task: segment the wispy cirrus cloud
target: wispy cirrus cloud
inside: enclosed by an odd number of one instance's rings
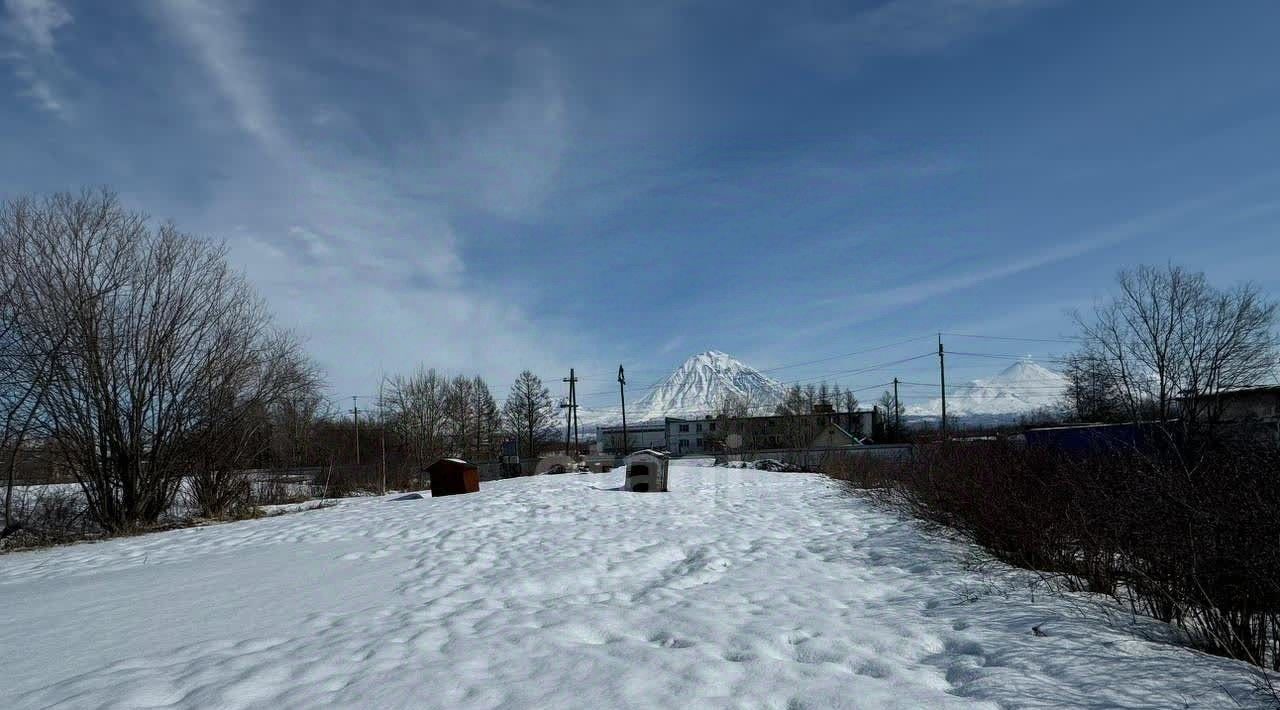
[[[175,38],[194,68],[210,80],[232,124],[248,145],[238,152],[249,165],[228,168],[235,176],[204,210],[230,236],[232,256],[243,263],[285,321],[308,333],[318,358],[341,376],[333,383],[340,392],[376,383],[381,368],[400,372],[425,360],[438,368],[507,376],[524,367],[559,367],[558,349],[575,341],[569,336],[543,337],[527,313],[495,285],[482,287],[476,275],[465,281],[464,239],[453,215],[472,210],[506,219],[534,216],[555,185],[562,156],[567,149],[569,109],[552,60],[537,51],[513,50],[518,82],[478,97],[475,106],[435,104],[422,115],[413,101],[403,102],[394,114],[372,110],[330,92],[325,79],[294,68],[281,75],[255,31],[256,6],[192,0],[155,5],[153,17],[167,36]],[[336,58],[356,73],[394,66],[399,44],[390,48],[374,47]],[[409,81],[413,71],[402,65],[392,81]],[[384,125],[390,115],[396,122],[394,132]],[[416,120],[420,130],[400,130]]]
[[[267,88],[260,81],[261,72],[253,63],[243,20],[244,6],[221,2],[206,2],[202,0],[160,2],[154,8],[170,31],[189,47],[214,80],[233,110],[236,120],[244,130],[280,157],[290,157],[293,150],[280,130]]]
[[[66,72],[56,51],[56,35],[59,30],[73,22],[73,15],[57,0],[5,0],[3,24],[0,33],[7,41],[9,49],[0,56],[11,64],[15,76],[24,87],[20,94],[44,110],[61,118],[69,118],[69,108],[58,87],[58,81]]]
[[[1006,254],[990,255],[985,263],[949,273],[918,279],[892,287],[876,290],[861,301],[861,308],[855,316],[827,320],[793,332],[799,337],[826,334],[931,300],[951,295],[1096,252],[1112,246],[1160,233],[1190,219],[1219,214],[1226,209],[1230,199],[1239,197],[1251,184],[1247,183],[1225,188],[1169,206],[1156,209],[1086,232],[1049,240],[1042,247],[1011,258]]]
[[[832,71],[845,72],[857,70],[866,61],[879,57],[916,56],[942,52],[1003,28],[1029,11],[1055,4],[1059,0],[888,0],[870,8],[849,13],[843,6],[833,12],[808,14],[793,24],[788,35],[795,45],[803,47]]]

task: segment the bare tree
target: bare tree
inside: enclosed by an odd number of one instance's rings
[[[781,443],[784,447],[795,448],[807,447],[825,425],[826,421],[812,415],[818,394],[817,389],[812,385],[805,386],[792,385],[785,393],[783,398],[775,410],[775,416],[779,417],[778,435]]]
[[[475,438],[472,428],[476,426],[474,380],[469,377],[459,375],[448,381],[445,392],[445,410],[451,451],[456,455],[466,458]]]
[[[1114,377],[1114,370],[1102,357],[1086,349],[1068,356],[1063,373],[1068,382],[1065,398],[1067,408],[1079,422],[1111,422],[1123,418],[1124,410],[1121,405],[1123,399],[1121,385]]]
[[[285,378],[294,382],[295,386],[289,388],[272,405],[268,411],[271,435],[270,442],[273,464],[287,468],[292,468],[320,463],[316,438],[316,426],[328,413],[320,374],[313,369],[301,363],[286,363]]]
[[[112,193],[59,194],[42,201],[18,198],[4,207],[4,233],[20,232],[12,259],[18,336],[30,352],[48,356],[19,358],[19,379],[42,382],[41,416],[44,433],[82,486],[94,519],[108,532],[127,531],[153,523],[168,511],[186,473],[199,455],[199,432],[222,426],[216,419],[237,416],[210,406],[215,393],[243,380],[258,364],[256,355],[282,339],[244,278],[230,270],[223,247],[179,232],[171,223],[153,229],[145,215],[123,209]]]
[[[246,470],[261,462],[271,447],[271,410],[317,392],[320,387],[320,375],[299,350],[296,342],[289,334],[242,331],[235,336],[240,342],[227,349],[226,356],[210,364],[210,370],[205,376],[208,386],[203,398],[201,422],[191,433],[193,456],[190,474],[190,497],[197,510],[205,516],[216,517],[240,513],[254,504],[251,478]]]
[[[14,477],[29,433],[36,422],[44,392],[44,382],[47,378],[50,353],[34,351],[31,344],[21,337],[20,281],[17,277],[18,260],[30,235],[25,223],[25,212],[6,204],[0,211],[0,463],[3,467],[5,484],[4,520],[0,538],[16,531],[18,526],[12,512]]]
[[[711,443],[709,449],[735,453],[746,453],[757,447],[758,434],[747,425],[754,409],[750,393],[727,392],[719,402],[713,415],[713,430],[707,437]]]
[[[896,402],[892,393],[886,389],[876,403],[876,407],[883,412],[884,421],[881,426],[886,438],[893,441],[899,440],[903,434],[899,424],[905,408],[900,402]]]
[[[475,438],[472,454],[476,459],[490,460],[496,457],[499,433],[501,429],[501,413],[495,399],[483,378],[476,376],[473,380],[471,389],[473,401],[471,411],[474,418],[472,429]]]
[[[1150,416],[1165,422],[1178,413],[1189,426],[1214,423],[1220,413],[1215,393],[1263,382],[1273,375],[1277,366],[1276,303],[1266,299],[1256,285],[1247,283],[1227,290],[1212,287],[1204,276],[1172,265],[1162,268],[1146,266],[1118,275],[1119,293],[1110,301],[1096,306],[1091,318],[1075,314],[1084,336],[1084,348],[1078,356],[1089,363],[1090,375],[1104,381],[1107,396],[1118,398],[1118,405],[1132,420]]]
[[[410,462],[420,471],[446,452],[449,445],[449,424],[446,399],[449,383],[433,369],[420,369],[412,375],[394,377],[389,381],[386,405],[388,410],[389,424],[401,445],[406,448]]]
[[[521,452],[528,458],[537,457],[540,444],[550,440],[555,436],[556,410],[549,391],[538,377],[526,369],[516,379],[503,406],[503,418],[510,433],[517,438]]]
[[[834,401],[832,395],[832,389],[825,380],[820,383],[816,392],[815,401],[816,404],[829,405],[834,405]]]

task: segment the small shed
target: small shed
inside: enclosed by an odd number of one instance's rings
[[[625,458],[625,477],[624,486],[625,490],[633,492],[667,492],[669,458],[666,454],[650,449],[633,452]]]
[[[430,482],[432,497],[472,493],[479,492],[479,471],[478,467],[463,460],[452,458],[440,458],[425,469],[430,477]]]

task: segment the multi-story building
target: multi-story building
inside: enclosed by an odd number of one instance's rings
[[[717,453],[728,450],[750,450],[800,448],[808,448],[827,431],[828,436],[823,440],[831,440],[829,426],[834,425],[839,432],[845,432],[852,444],[873,435],[876,430],[876,410],[864,410],[849,412],[824,411],[820,410],[808,414],[760,416],[734,418],[666,419],[666,447],[674,455]]]
[[[667,450],[666,428],[662,422],[642,422],[628,426],[625,433],[630,447],[624,447],[631,451],[644,449]],[[597,449],[601,454],[624,454],[623,427],[618,426],[597,427]]]
[[[856,443],[875,434],[878,416],[877,410],[862,410],[851,412],[839,412],[818,407],[810,414],[722,418],[687,418],[667,417],[662,423],[648,422],[628,426],[629,451],[647,448],[669,452],[673,455],[691,455],[723,452],[727,450],[749,450],[807,448],[816,445],[830,446],[834,442]],[[623,454],[623,430],[621,426],[597,427],[597,450],[604,454]]]

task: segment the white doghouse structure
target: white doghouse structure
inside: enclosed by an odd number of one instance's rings
[[[649,449],[633,452],[625,458],[625,490],[633,492],[667,492],[669,457],[665,454]]]

